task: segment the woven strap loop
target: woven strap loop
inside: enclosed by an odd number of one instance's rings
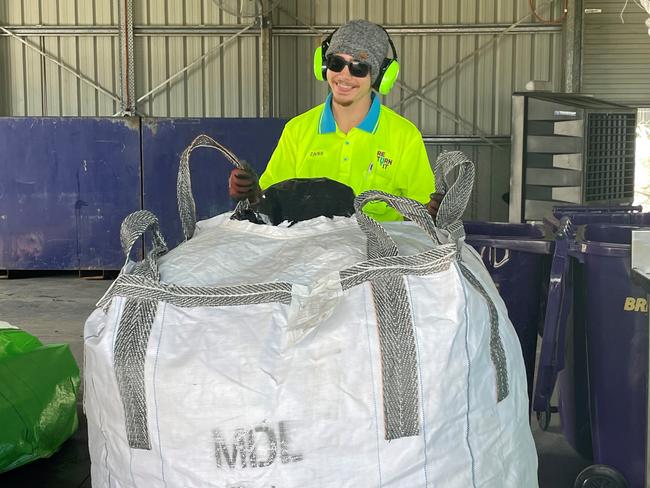
[[[398,249],[393,240],[379,223],[362,212],[363,206],[372,201],[383,201],[420,227],[432,240],[434,244],[439,244],[434,222],[424,206],[420,203],[414,200],[389,194],[378,190],[371,190],[363,193],[355,198],[354,205],[357,220],[361,228],[368,237],[368,258],[371,259],[398,255]]]
[[[156,262],[158,258],[166,253],[168,249],[164,238],[160,230],[158,218],[151,212],[147,210],[141,210],[132,213],[125,218],[120,229],[120,235],[121,245],[126,258],[126,263],[128,263],[132,249],[136,241],[148,232],[152,235],[152,248],[147,254],[146,259],[139,265],[149,269],[150,273],[144,273],[156,278],[158,277],[158,271]]]
[[[180,160],[177,181],[177,194],[178,208],[184,236],[185,240],[189,240],[194,235],[196,224],[196,206],[192,191],[189,163],[190,154],[197,148],[202,147],[215,149],[222,153],[236,168],[247,169],[251,167],[244,161],[239,159],[232,151],[209,136],[203,134],[196,137],[188,147],[183,152]],[[239,202],[235,210],[235,214],[243,212],[249,208],[249,202],[246,200]]]
[[[460,151],[441,152],[434,165],[436,180],[437,191],[445,194],[436,217],[436,226],[441,229],[447,230],[456,241],[464,236],[464,231],[461,221],[462,216],[469,202],[474,182],[475,172],[474,164],[465,154]],[[457,169],[457,177],[451,182],[452,174],[456,172]]]

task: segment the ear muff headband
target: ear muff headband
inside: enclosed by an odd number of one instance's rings
[[[379,70],[379,73],[372,86],[382,95],[386,95],[390,92],[396,81],[399,73],[399,63],[397,59],[397,53],[393,42],[385,28],[382,27],[387,35],[392,52],[392,59],[388,58],[384,58]]]
[[[388,94],[396,82],[399,72],[399,66],[396,49],[393,42],[385,28],[382,27],[387,35],[392,52],[392,58],[385,58],[380,66],[379,72],[371,86],[383,95]],[[326,53],[332,38],[336,30],[327,36],[327,38],[315,49],[313,63],[314,74],[317,80],[325,82],[327,69],[326,62]]]

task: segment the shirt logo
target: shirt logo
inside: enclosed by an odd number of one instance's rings
[[[312,151],[309,153],[309,157],[319,157],[324,155],[324,151],[320,150],[322,151]]]
[[[392,164],[393,160],[385,156],[385,151],[377,151],[377,163],[385,170],[386,168]]]

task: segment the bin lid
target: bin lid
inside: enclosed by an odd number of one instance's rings
[[[624,205],[620,206],[563,206],[553,207],[553,216],[557,219],[564,217],[569,217],[574,226],[594,223],[611,223],[637,225],[650,225],[650,213],[642,213],[642,206],[637,206]]]
[[[583,240],[587,241],[626,245],[631,246],[632,234],[632,230],[635,230],[650,226],[650,221],[647,226],[640,225],[618,224],[606,223],[586,224],[582,233]]]
[[[569,218],[564,217],[560,223],[556,236],[551,265],[548,294],[544,319],[544,330],[539,358],[538,368],[533,397],[533,409],[540,414],[546,414],[547,420],[552,410],[551,399],[559,371],[564,368],[564,339],[566,331],[566,325],[572,297],[572,283],[570,269],[570,258],[569,251],[574,239],[574,229]]]
[[[628,257],[631,252],[632,231],[638,229],[650,227],[650,222],[646,225],[636,225],[604,223],[587,224],[579,231],[576,246],[577,251],[583,254],[591,254],[609,256]],[[650,214],[641,214],[646,216]]]
[[[478,221],[463,221],[466,235],[478,235],[503,238],[508,237],[544,238],[545,234],[544,229],[540,225],[523,223],[490,222]]]
[[[507,223],[495,222],[469,221],[463,223],[466,235],[466,243],[476,247],[482,246],[538,254],[550,254],[553,246],[553,240],[547,237],[543,226],[534,224]]]

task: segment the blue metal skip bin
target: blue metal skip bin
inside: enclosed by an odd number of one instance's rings
[[[0,269],[15,270],[85,270],[120,269],[124,260],[119,243],[120,224],[126,215],[140,208],[140,123],[138,118],[92,117],[0,117],[0,242]]]
[[[546,236],[543,227],[530,224],[520,224],[477,222],[465,222],[466,242],[476,249],[481,256],[507,307],[509,316],[514,326],[520,341],[526,368],[528,382],[529,400],[532,394],[538,331],[538,326],[541,320],[543,308],[540,304],[540,297],[544,295],[543,289],[548,271],[549,259],[554,242]]]

